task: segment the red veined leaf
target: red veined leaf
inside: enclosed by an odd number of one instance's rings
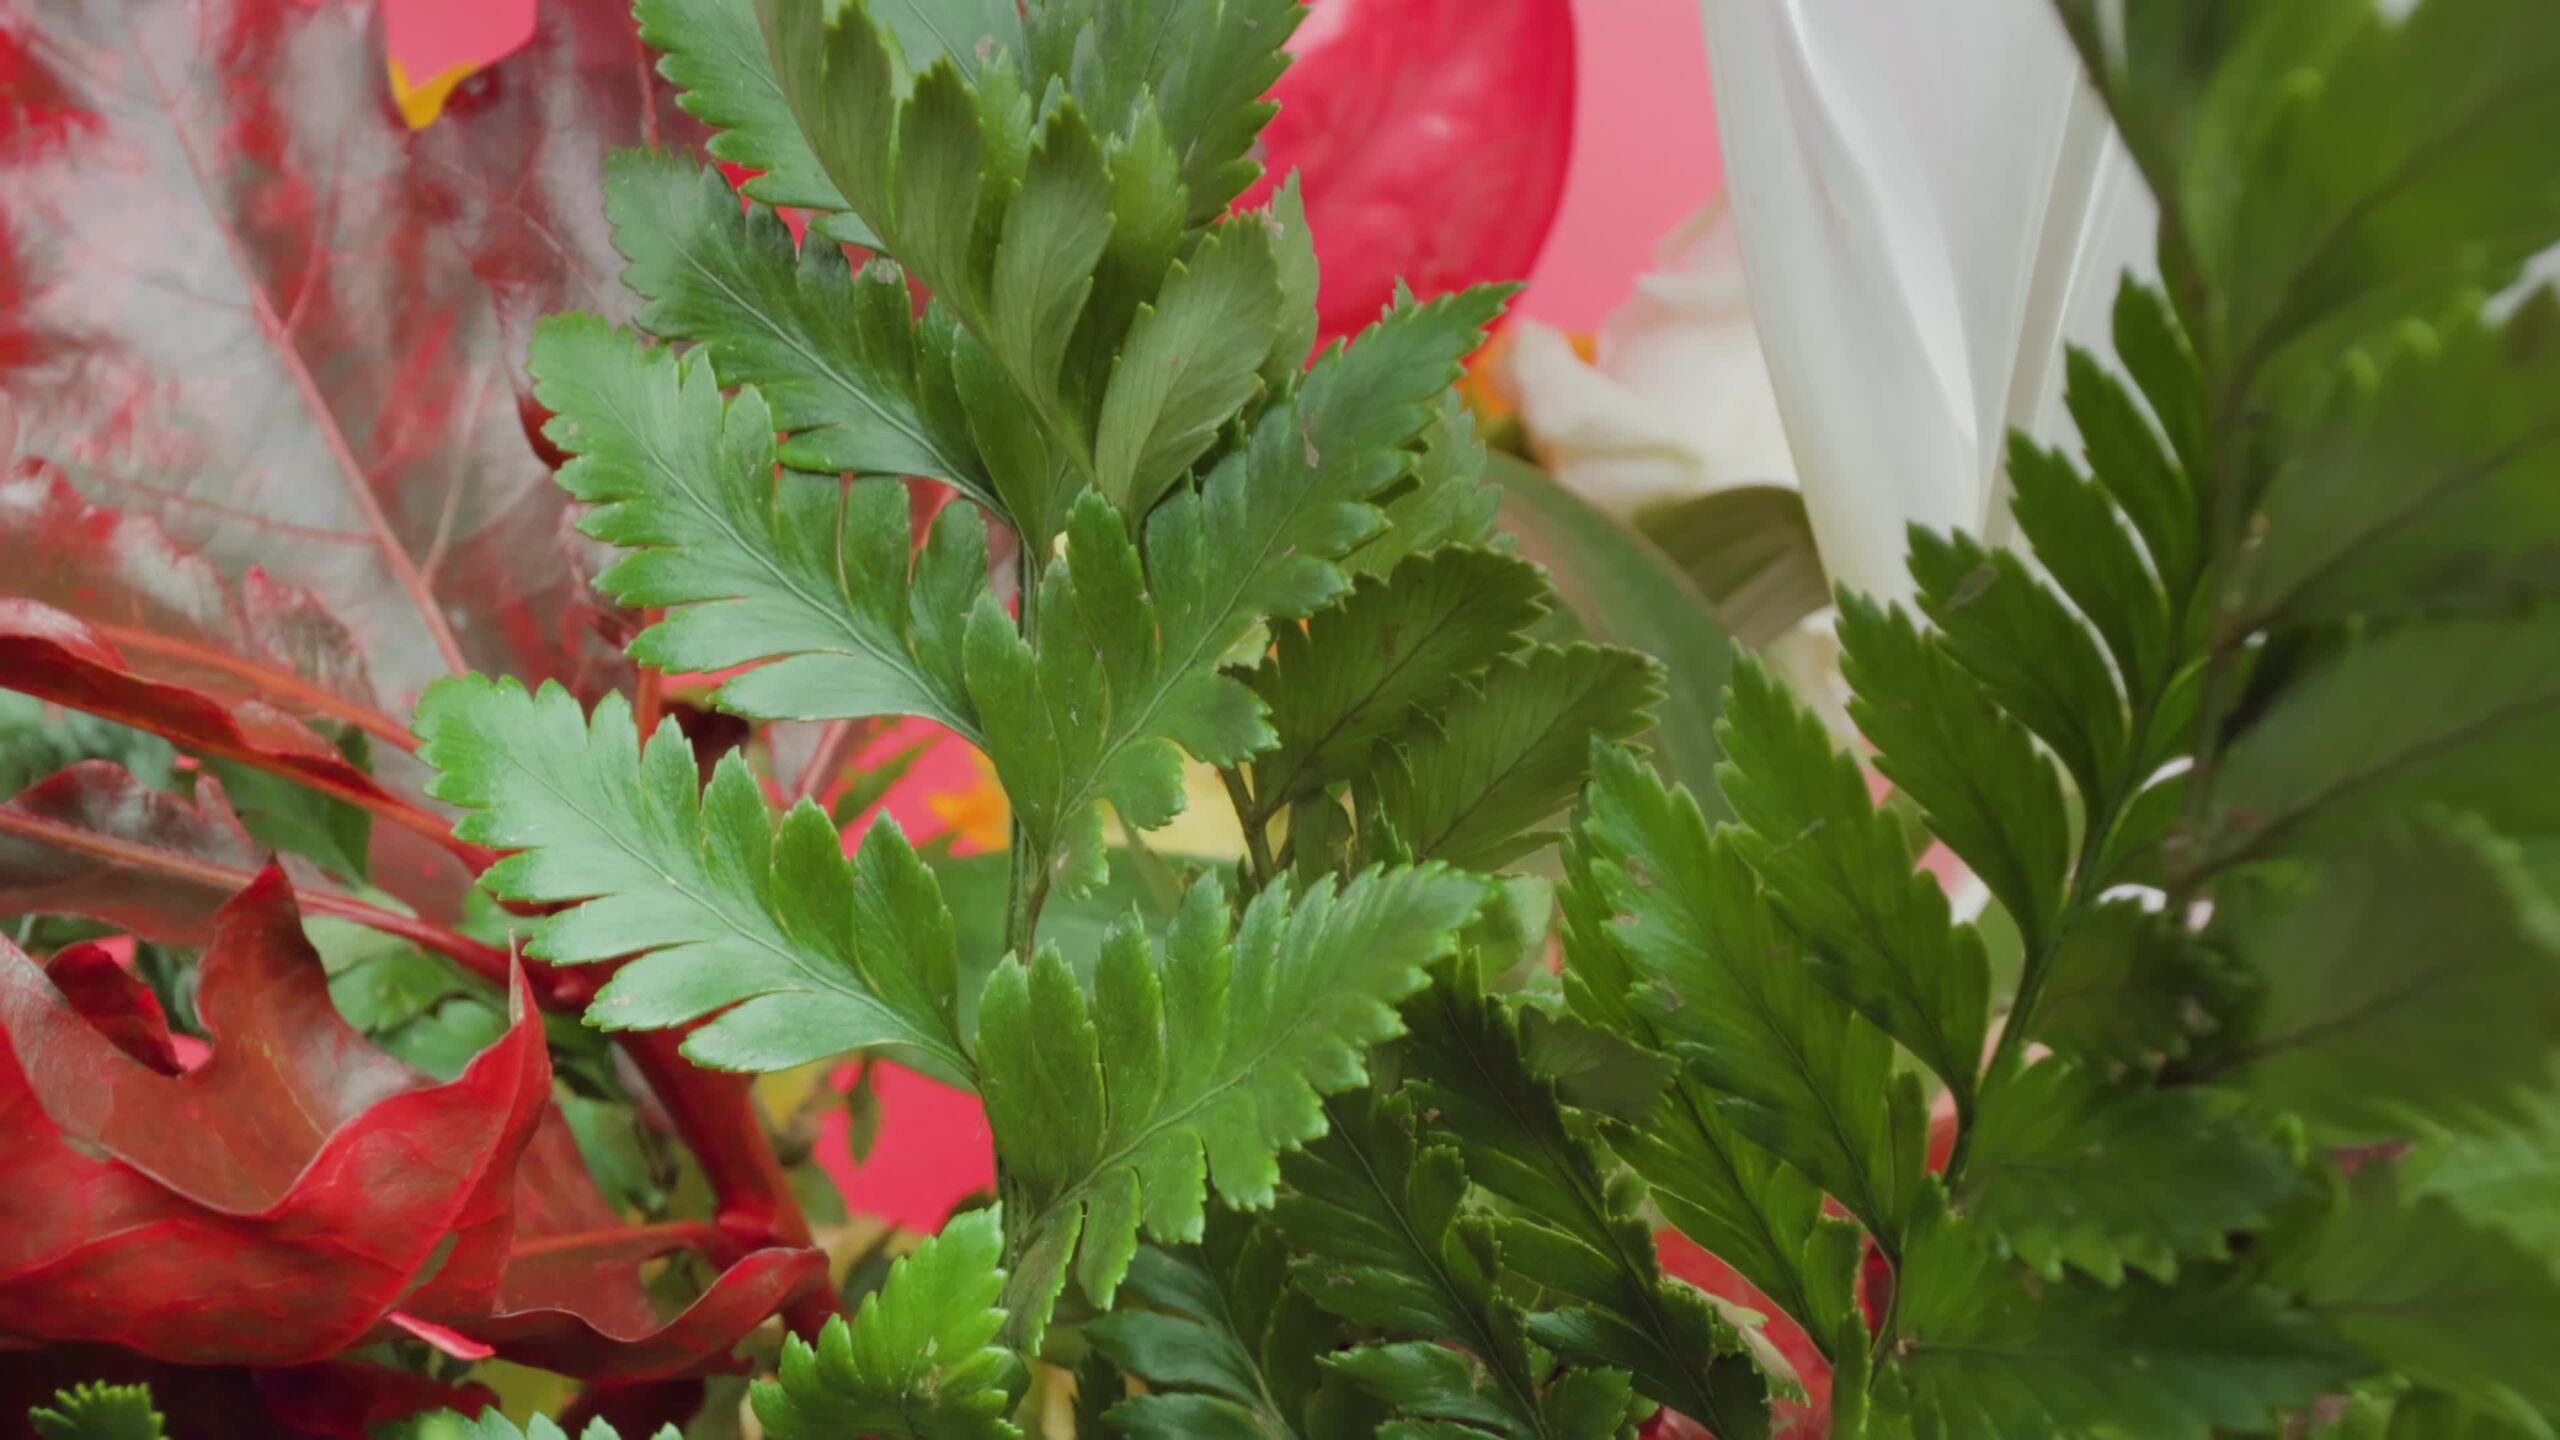
[[[281,871],[269,868],[222,911],[200,973],[196,1004],[213,1046],[206,1062],[182,1076],[165,1075],[120,1050],[22,953],[0,944],[0,1333],[44,1341],[101,1341],[184,1363],[282,1365],[322,1360],[364,1339],[451,1243],[458,1250],[504,1219],[514,1163],[548,1103],[550,1067],[540,1022],[519,982],[509,1031],[452,1083],[439,1085],[374,1049],[338,1016]]]
[[[365,809],[377,817],[439,842],[479,870],[495,857],[452,838],[447,822],[394,794],[294,717],[254,699],[231,700],[143,677],[113,643],[76,616],[28,600],[0,598],[0,671],[12,689],[162,736],[191,751],[236,761],[282,776]]]
[[[159,1074],[175,1076],[183,1071],[164,1008],[150,988],[128,970],[102,944],[86,943],[66,947],[44,963],[45,972],[67,1003],[121,1051]]]
[[[526,440],[516,410],[514,336],[476,244],[543,236],[576,252],[601,243],[600,188],[582,163],[580,210],[539,208],[515,171],[481,176],[438,163],[396,113],[367,0],[133,0],[112,6],[0,3],[18,83],[41,101],[0,110],[0,189],[10,196],[0,250],[0,389],[15,404],[19,453],[49,457],[84,494],[151,519],[235,584],[253,568],[312,596],[343,624],[388,708],[398,714],[429,679],[468,668],[594,684],[619,668],[592,622],[562,496]],[[589,104],[509,108],[484,153],[546,154],[563,126],[597,146],[636,139],[637,114]],[[456,227],[457,197],[477,188],[489,209],[522,208],[515,227]],[[631,85],[645,79],[625,31]]]
[[[506,1359],[593,1379],[637,1382],[728,1368],[730,1350],[765,1318],[826,1283],[826,1257],[814,1248],[767,1246],[746,1251],[737,1238],[708,1223],[627,1226],[603,1199],[557,1107],[546,1110],[514,1174],[513,1233],[491,1290],[486,1283],[485,1256],[460,1245],[444,1272],[404,1302],[404,1308],[495,1347]],[[645,1263],[687,1249],[724,1267],[702,1294],[675,1316],[663,1315],[642,1281]]]
[[[1322,267],[1319,309],[1324,338],[1345,336],[1372,322],[1404,282],[1425,298],[1478,282],[1523,279],[1535,263],[1561,198],[1573,130],[1576,50],[1569,0],[1318,0],[1290,47],[1297,61],[1271,92],[1281,108],[1261,139],[1268,176],[1243,202],[1258,205],[1278,179],[1297,170]]]

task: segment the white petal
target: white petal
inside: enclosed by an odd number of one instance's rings
[[[1720,133],[1758,320],[1816,532],[1835,577],[1884,596],[1905,596],[1904,527],[1980,528],[1992,506],[2000,437],[2013,419],[2032,418],[2054,394],[2058,338],[2087,315],[2093,278],[2125,252],[2119,240],[2088,234],[2093,215],[2134,235],[2149,227],[2113,177],[2121,164],[2056,20],[2024,0],[1703,0]]]
[[[1605,509],[1624,514],[1653,501],[1746,483],[1792,483],[1792,462],[1751,314],[1733,229],[1713,210],[1695,217],[1666,239],[1658,254],[1662,268],[1638,281],[1635,293],[1608,319],[1597,340],[1597,365],[1583,361],[1563,336],[1535,322],[1524,323],[1516,334],[1497,378],[1514,400],[1534,449],[1563,482]]]

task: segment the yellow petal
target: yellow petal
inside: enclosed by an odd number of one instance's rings
[[[420,84],[412,84],[400,62],[394,57],[387,62],[390,85],[398,110],[411,130],[422,130],[438,119],[452,91],[479,68],[467,62],[451,66]]]

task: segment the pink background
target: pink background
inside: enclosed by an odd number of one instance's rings
[[[1573,0],[1578,39],[1578,112],[1574,151],[1559,215],[1520,311],[1572,331],[1593,329],[1648,263],[1654,240],[1714,193],[1719,177],[1696,0]],[[387,0],[390,46],[411,77],[424,78],[455,64],[486,61],[514,48],[530,35],[536,0]]]

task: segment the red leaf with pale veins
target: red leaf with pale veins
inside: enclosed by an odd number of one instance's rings
[[[210,775],[199,779],[196,803],[146,785],[111,761],[83,761],[29,787],[0,809],[0,913],[81,915],[165,944],[204,945],[213,938],[213,916],[263,863],[261,848],[246,834]]]
[[[485,272],[493,262],[453,227],[458,180],[402,122],[391,104],[372,10],[366,0],[133,0],[112,6],[0,3],[0,30],[43,105],[0,108],[0,189],[10,196],[0,250],[1,395],[15,402],[20,453],[51,458],[86,495],[150,518],[235,585],[253,568],[312,596],[342,623],[395,714],[431,679],[461,669],[591,681],[619,673],[587,623],[561,495],[524,437],[515,410],[516,336]],[[520,114],[505,143],[528,154],[552,148],[551,126],[620,143],[638,116],[590,107]],[[580,247],[601,221],[593,170],[580,171],[582,211],[546,207],[526,227]],[[499,174],[491,193],[520,194]]]
[[[257,700],[232,700],[145,678],[117,647],[80,618],[25,599],[0,599],[0,671],[12,689],[159,735],[198,753],[235,760],[327,793],[446,846],[479,870],[494,857],[453,839],[445,822],[392,792],[294,717]]]
[[[466,1244],[505,1207],[493,1205],[548,1098],[549,1062],[540,1021],[519,983],[510,1030],[451,1084],[439,1085],[374,1049],[338,1016],[281,872],[270,868],[223,910],[200,974],[197,1007],[213,1043],[209,1060],[184,1076],[164,1076],[115,1047],[24,954],[0,945],[0,1300],[0,1333],[47,1341],[104,1341],[181,1363],[278,1365],[317,1361],[357,1343],[418,1281],[460,1227]]]
[[[486,1258],[458,1249],[445,1271],[403,1306],[494,1347],[509,1360],[593,1379],[639,1381],[730,1369],[729,1351],[765,1318],[826,1283],[826,1256],[818,1249],[769,1246],[748,1251],[716,1226],[691,1222],[637,1228],[623,1223],[598,1191],[563,1117],[547,1109],[515,1171],[513,1233],[492,1295],[458,1282],[463,1273],[478,1273]],[[678,1314],[666,1316],[643,1284],[642,1268],[648,1261],[683,1250],[699,1251],[723,1269],[707,1289]]]

